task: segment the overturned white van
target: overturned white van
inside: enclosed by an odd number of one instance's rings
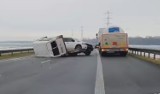
[[[67,54],[67,52],[65,44],[63,40],[63,36],[61,34],[60,36],[52,38],[43,37],[43,38],[37,40],[33,43],[33,47],[35,54],[35,56],[42,57],[54,57],[61,56]]]

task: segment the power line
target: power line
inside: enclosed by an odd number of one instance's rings
[[[106,25],[107,23],[107,27],[111,24],[110,21],[111,17],[110,19],[110,12],[108,11],[104,14],[108,17],[107,18],[106,17],[107,21]]]

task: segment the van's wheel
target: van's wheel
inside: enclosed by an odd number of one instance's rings
[[[77,52],[80,52],[82,49],[81,45],[77,45],[75,48],[76,53]]]
[[[69,53],[69,56],[77,56],[77,53]]]
[[[86,56],[89,56],[91,53],[91,51],[88,51],[84,52]]]
[[[66,54],[62,55],[60,56],[62,57],[66,57],[68,55]]]

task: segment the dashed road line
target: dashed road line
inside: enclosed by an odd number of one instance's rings
[[[97,54],[97,70],[96,77],[95,90],[95,94],[105,94],[104,82],[103,75],[103,71],[101,59],[99,54],[98,50],[96,50]]]
[[[41,64],[50,62],[52,60],[44,60],[46,61],[42,61]]]

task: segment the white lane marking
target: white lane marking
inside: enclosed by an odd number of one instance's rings
[[[50,62],[52,60],[44,60],[46,61],[42,61],[41,64]]]
[[[95,90],[95,94],[105,94],[104,82],[103,75],[103,71],[101,59],[99,54],[98,50],[96,50],[97,54],[97,70],[96,77]]]

